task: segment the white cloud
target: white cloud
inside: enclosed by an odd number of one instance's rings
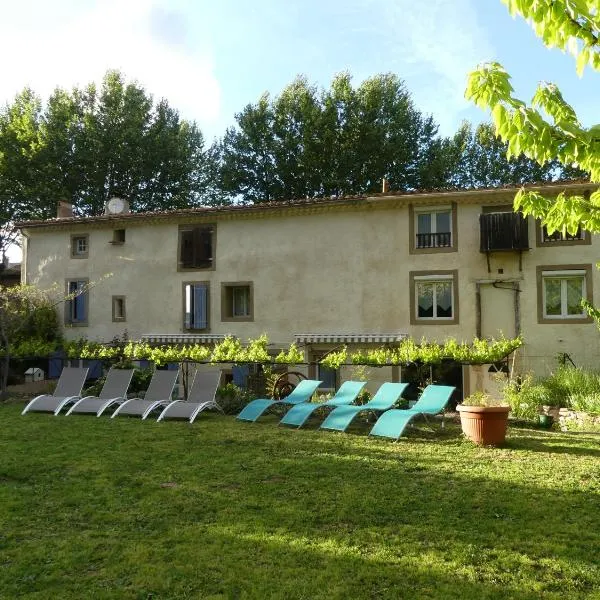
[[[477,20],[474,0],[431,0],[424,2],[409,0],[367,0],[370,11],[376,11],[380,20],[379,32],[385,44],[386,52],[394,55],[398,71],[405,79],[418,107],[425,112],[432,113],[441,127],[441,133],[448,134],[454,131],[458,115],[470,106],[464,98],[467,74],[481,61],[490,58],[494,53],[486,32]]]
[[[220,88],[214,72],[213,59],[207,51],[191,47],[186,38],[185,17],[172,9],[168,0],[163,0],[163,4],[149,0],[105,0],[90,4],[68,0],[52,3],[53,13],[45,9],[41,2],[25,0],[8,8],[0,26],[0,55],[11,59],[4,60],[0,80],[0,102],[9,101],[27,84],[45,99],[56,86],[68,88],[100,80],[108,69],[120,69],[128,80],[135,79],[157,98],[165,97],[184,117],[196,119],[200,125],[218,118],[220,110]]]

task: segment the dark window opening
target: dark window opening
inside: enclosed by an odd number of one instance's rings
[[[180,229],[180,251],[179,262],[180,268],[187,269],[204,269],[213,267],[213,240],[214,228],[210,226],[197,227]]]

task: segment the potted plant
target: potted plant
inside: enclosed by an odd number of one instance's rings
[[[457,406],[461,421],[462,430],[466,437],[477,444],[487,446],[498,446],[503,444],[505,440],[508,417],[510,407],[493,398],[488,394],[478,391],[463,400],[463,403]]]

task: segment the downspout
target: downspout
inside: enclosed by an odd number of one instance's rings
[[[481,306],[481,284],[478,282],[476,282],[476,294],[475,298],[476,308],[476,337],[480,339],[482,331]]]

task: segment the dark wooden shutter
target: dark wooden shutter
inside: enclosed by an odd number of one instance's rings
[[[212,265],[212,228],[203,227],[195,230],[195,240],[194,238],[196,255],[196,267],[201,268],[210,268]]]
[[[183,268],[194,268],[194,230],[184,230],[180,231],[180,266]]]

